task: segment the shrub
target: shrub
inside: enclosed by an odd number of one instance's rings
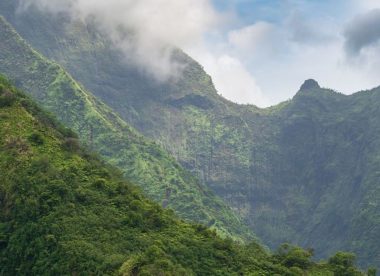
[[[80,148],[79,142],[78,139],[74,138],[66,138],[63,143],[63,145],[62,145],[64,149],[69,151],[72,152],[78,152]]]
[[[7,107],[12,106],[15,101],[16,101],[16,96],[15,98],[14,94],[7,90],[3,90],[0,97],[0,107]]]
[[[356,257],[355,254],[346,252],[337,252],[334,256],[330,258],[328,262],[332,267],[334,271],[334,275],[337,276],[354,276],[361,275],[361,273],[360,272],[356,270],[354,266]]]
[[[60,130],[63,135],[67,138],[71,138],[78,139],[78,135],[72,130],[69,128],[63,127],[61,126]]]
[[[24,140],[19,137],[7,137],[5,141],[5,148],[11,150],[12,150],[17,153],[20,154],[28,152],[29,148],[28,145],[25,140]]]
[[[35,133],[31,134],[28,138],[29,142],[30,142],[35,145],[40,146],[38,145],[43,145],[44,143],[43,137],[38,133]]]
[[[346,267],[350,267],[354,266],[355,260],[356,258],[355,254],[346,252],[337,252],[334,256],[329,259],[329,264],[333,265]]]
[[[305,250],[301,248],[287,244],[282,244],[279,248],[274,256],[275,260],[276,259],[285,266],[289,268],[293,267],[297,267],[303,269],[307,269],[312,263],[311,259],[312,255],[312,251],[310,250]]]
[[[367,274],[369,276],[376,276],[377,275],[377,271],[376,268],[369,268]]]
[[[100,179],[96,179],[93,184],[93,188],[94,187],[99,190],[104,190],[107,186],[107,181],[105,179],[99,178]]]

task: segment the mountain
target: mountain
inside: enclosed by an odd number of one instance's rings
[[[45,108],[57,116],[60,121],[77,132],[82,142],[92,149],[96,151],[108,161],[122,170],[127,178],[143,187],[145,193],[165,207],[172,208],[183,218],[198,222],[216,229],[220,235],[246,241],[256,238],[253,234],[235,213],[219,198],[214,195],[210,190],[184,169],[166,152],[157,144],[145,138],[131,127],[108,107],[72,78],[60,65],[48,60],[29,46],[4,19],[0,17],[0,72],[11,78],[18,87],[24,89]]]
[[[363,266],[370,264],[380,266],[380,211],[379,166],[380,108],[380,88],[347,96],[328,89],[322,89],[318,85],[310,86],[305,83],[294,98],[273,113],[267,116],[268,123],[261,130],[265,140],[257,140],[258,146],[268,155],[263,164],[271,170],[271,174],[259,176],[258,182],[268,184],[263,192],[256,191],[250,202],[256,202],[258,208],[271,202],[268,212],[251,218],[256,222],[273,220],[290,230],[278,229],[269,224],[274,235],[281,232],[286,234],[285,238],[308,247],[312,247],[323,256],[337,249],[352,250],[358,255]],[[265,240],[271,236],[264,237],[266,229],[263,229],[257,234]]]
[[[11,6],[17,2],[8,0],[0,3],[2,12],[28,42],[40,52],[59,63],[95,95],[132,126],[161,145],[174,156],[180,164],[198,176],[202,183],[218,195],[245,219],[255,233],[272,249],[287,241],[314,248],[317,257],[325,257],[338,250],[353,250],[358,256],[360,266],[380,265],[379,208],[380,200],[378,180],[379,106],[379,88],[346,96],[328,89],[320,88],[317,81],[308,80],[293,99],[270,108],[261,109],[254,106],[234,104],[219,96],[210,79],[201,66],[181,51],[176,52],[176,58],[187,64],[180,78],[173,82],[161,83],[154,81],[131,64],[126,63],[121,54],[109,41],[90,25],[69,21],[63,16],[53,17],[35,10],[22,14],[15,14]]]
[[[186,275],[305,275],[333,275],[334,271],[348,272],[352,275],[364,275],[352,266],[353,256],[347,253],[338,253],[326,263],[316,264],[310,260],[311,253],[296,247],[284,246],[274,255],[270,255],[255,242],[245,247],[229,239],[225,240],[203,226],[188,224],[176,218],[171,210],[165,210],[143,196],[139,189],[122,178],[122,173],[101,161],[95,156],[80,146],[76,135],[38,107],[32,100],[16,89],[4,78],[0,76],[0,171],[0,275]]]

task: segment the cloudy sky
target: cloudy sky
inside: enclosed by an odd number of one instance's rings
[[[231,100],[242,103],[253,103],[260,106],[272,105],[292,97],[305,79],[314,78],[324,87],[328,87],[347,94],[380,85],[380,0],[264,0],[215,0],[211,3],[220,16],[224,16],[224,20],[218,26],[214,33],[208,33],[204,42],[198,49],[189,47],[187,51],[203,64],[208,73],[212,75],[219,92]]]
[[[203,65],[206,71],[211,75],[220,94],[235,102],[242,103],[250,103],[263,107],[269,106],[292,97],[305,79],[314,78],[323,86],[348,94],[380,85],[380,0],[137,0],[21,0],[25,9],[30,5],[36,5],[51,12],[68,12],[72,17],[84,19],[96,17],[100,26],[122,50],[147,72],[164,81],[175,72],[180,72],[181,64],[177,64],[171,60],[171,47],[166,47],[168,43],[182,48]],[[125,30],[132,31],[134,40],[125,39]]]

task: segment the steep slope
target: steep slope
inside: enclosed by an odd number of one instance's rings
[[[106,37],[98,33],[94,27],[75,22],[68,21],[64,16],[53,16],[32,9],[26,13],[16,14],[14,11],[18,1],[5,0],[1,5],[4,14],[24,37],[37,49],[63,66],[91,91],[133,126],[162,145],[181,161],[181,163],[194,173],[205,183],[211,186],[216,185],[220,187],[224,186],[221,182],[244,188],[249,177],[249,163],[252,131],[242,118],[239,106],[233,104],[218,96],[212,84],[210,77],[205,74],[201,66],[178,51],[178,58],[184,60],[188,65],[184,70],[182,78],[172,83],[158,83],[137,69],[135,65],[126,63],[121,53],[114,49]]]
[[[172,212],[161,208],[144,197],[138,189],[122,179],[121,172],[107,166],[79,146],[75,135],[51,118],[27,97],[10,86],[8,82],[0,76],[0,172],[0,259],[0,275],[7,275],[276,275],[333,275],[334,271],[348,272],[352,275],[363,275],[352,266],[351,254],[340,253],[330,259],[329,264],[316,264],[310,261],[310,253],[299,248],[284,246],[276,255],[270,256],[258,244],[243,247],[228,240],[223,240],[203,226],[187,224],[175,218]]]
[[[58,65],[48,60],[32,49],[18,35],[4,19],[0,18],[0,71],[12,79],[17,86],[28,90],[31,96],[51,112],[57,115],[60,121],[78,132],[81,139],[87,146],[95,150],[107,160],[121,169],[129,179],[140,185],[149,196],[166,207],[174,209],[181,217],[202,223],[217,230],[223,236],[230,236],[237,239],[248,240],[254,238],[249,230],[233,212],[233,211],[189,173],[179,166],[173,158],[156,144],[141,136],[114,113],[104,104],[95,98]]]
[[[209,187],[245,218],[252,228],[273,249],[286,240],[308,247],[314,247],[317,257],[326,256],[336,250],[354,250],[358,255],[361,265],[373,264],[380,267],[379,222],[379,189],[377,176],[378,111],[378,89],[347,97],[329,90],[321,89],[312,81],[308,81],[294,99],[274,107],[262,110],[252,106],[240,106],[229,102],[218,96],[209,78],[200,65],[182,53],[177,53],[179,59],[186,60],[187,65],[181,78],[175,82],[162,84],[153,81],[133,65],[125,63],[120,53],[92,27],[76,22],[70,22],[63,17],[55,18],[34,10],[24,14],[15,15],[9,8],[9,0],[2,7],[7,17],[35,48],[62,65],[130,124],[162,145],[174,155],[182,165],[196,174]]]
[[[271,211],[252,218],[255,223],[273,219],[291,231],[285,231],[272,225],[261,231],[262,237],[272,230],[274,235],[284,231],[287,239],[309,247],[315,248],[316,252],[328,253],[338,249],[352,250],[358,254],[362,265],[380,265],[380,222],[379,159],[380,153],[378,148],[380,133],[380,90],[376,89],[347,96],[316,86],[307,89],[305,85],[288,105],[272,116],[272,122],[262,131],[270,138],[269,143],[277,148],[271,150],[269,146],[265,149],[270,155],[265,166],[272,168],[274,173],[261,177],[260,181],[274,184],[267,189],[271,191],[271,197],[268,201],[258,190],[250,200],[260,206],[267,206],[271,201]],[[257,140],[258,145],[265,145],[263,140]]]

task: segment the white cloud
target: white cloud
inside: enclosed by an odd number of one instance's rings
[[[270,105],[270,102],[257,83],[255,76],[249,70],[246,63],[241,61],[245,59],[250,60],[249,56],[258,55],[263,56],[265,51],[269,56],[273,51],[273,47],[272,43],[274,28],[271,24],[264,22],[259,22],[255,24],[232,30],[214,40],[194,45],[185,49],[194,58],[201,63],[207,73],[212,76],[213,81],[218,92],[226,98],[236,103],[243,104],[253,104],[261,107]]]
[[[255,79],[239,60],[231,56],[227,55],[215,56],[210,54],[201,59],[206,71],[213,76],[214,83],[218,92],[228,99],[236,103],[245,104],[253,104],[261,106],[265,106],[270,104],[264,96],[260,88],[257,84]]]
[[[156,77],[164,80],[176,74],[182,65],[175,61],[172,55],[174,47],[186,47],[197,41],[202,40],[204,34],[217,24],[219,17],[208,0],[138,0],[109,0],[105,1],[83,0],[21,0],[23,4],[21,8],[25,9],[32,5],[42,9],[57,13],[61,12],[68,13],[74,20],[95,20],[99,28],[109,35],[113,42],[126,53],[128,59],[134,61],[142,68]]]
[[[230,31],[228,34],[228,41],[231,45],[239,50],[246,52],[244,53],[254,52],[260,50],[260,46],[264,44],[269,46],[271,39],[271,35],[274,30],[274,26],[272,24],[265,22],[258,22],[252,25],[246,26],[240,29]]]
[[[109,0],[105,1],[95,0],[20,0],[27,6],[33,4],[40,8],[54,12],[67,12],[75,19],[88,20],[96,20],[100,29],[106,33],[119,48],[123,50],[127,59],[134,62],[143,70],[161,80],[176,77],[184,65],[173,59],[173,46],[181,47],[203,65],[207,72],[211,75],[218,90],[224,97],[238,103],[252,103],[263,107],[290,98],[294,94],[305,79],[316,78],[322,86],[329,87],[348,93],[378,85],[378,70],[380,62],[380,49],[376,46],[363,48],[359,56],[346,59],[343,32],[346,23],[357,13],[364,13],[371,9],[380,8],[380,0],[354,0],[346,1],[356,7],[345,14],[333,15],[341,9],[328,9],[329,5],[315,6],[304,0],[288,2],[289,9],[283,16],[269,23],[262,20],[246,23],[238,22],[240,16],[228,14],[231,26],[222,25],[224,17],[215,10],[210,0]],[[239,28],[230,27],[239,24]]]
[[[275,23],[260,22],[232,32],[228,37],[230,52],[234,53],[248,70],[252,76],[270,104],[274,104],[292,97],[305,79],[313,78],[320,82],[321,86],[332,88],[344,93],[349,94],[357,91],[374,87],[380,84],[378,77],[380,61],[380,47],[369,47],[362,51],[360,57],[347,59],[345,53],[343,31],[346,22],[341,19],[337,20],[325,13],[316,17],[309,17],[298,11],[293,11],[290,15]]]
[[[356,7],[365,11],[372,9],[380,8],[380,2],[377,0],[353,0]]]
[[[144,71],[163,81],[173,77],[177,77],[184,65],[174,60],[172,55],[174,47],[179,47],[195,53],[194,57],[202,63],[208,73],[212,76],[217,89],[226,98],[239,103],[246,103],[265,104],[261,92],[252,76],[240,61],[228,55],[229,51],[210,54],[209,48],[201,47],[194,47],[194,45],[204,45],[203,40],[204,36],[210,32],[214,31],[218,34],[220,23],[224,20],[224,16],[215,11],[210,0],[112,0],[103,1],[87,0],[21,0],[22,4],[21,9],[26,10],[32,5],[44,10],[55,13],[66,13],[76,20],[81,20],[85,22],[94,19],[101,31],[109,35],[114,44],[124,52],[128,61],[134,62]],[[266,22],[261,25],[259,24],[248,31],[252,40],[255,32],[260,33],[260,27],[264,36]],[[238,39],[238,33],[232,33],[230,39]],[[218,45],[208,45],[212,48]]]

